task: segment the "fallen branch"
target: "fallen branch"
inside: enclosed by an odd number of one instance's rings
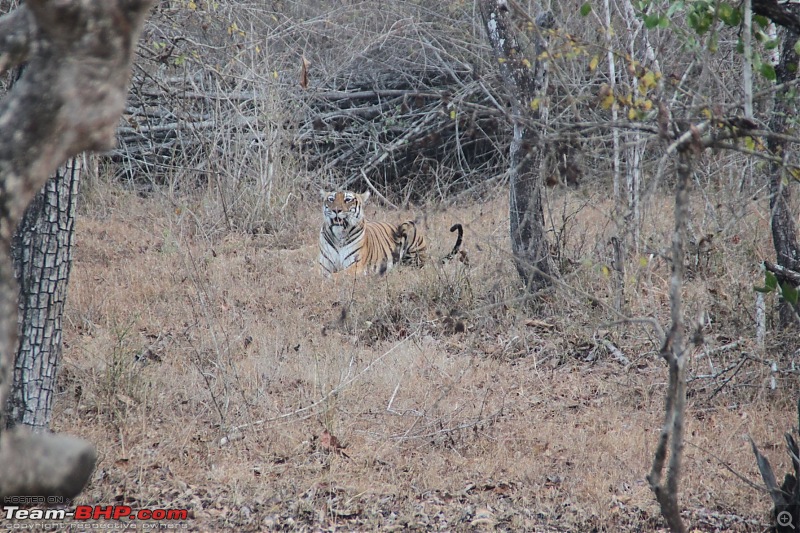
[[[621,350],[608,340],[603,338],[599,339],[596,341],[604,346],[615,359],[624,365],[627,366],[631,364],[631,361],[623,354]]]

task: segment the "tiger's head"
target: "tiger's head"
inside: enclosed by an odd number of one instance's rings
[[[364,219],[363,206],[370,197],[370,192],[359,194],[348,191],[343,191],[329,192],[321,191],[323,202],[323,214],[326,225],[332,228],[339,227],[345,230],[358,224]]]

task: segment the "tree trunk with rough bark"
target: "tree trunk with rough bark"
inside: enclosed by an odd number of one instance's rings
[[[773,163],[770,166],[770,201],[772,237],[778,265],[796,272],[800,272],[800,247],[798,247],[797,232],[791,208],[791,190],[788,185],[794,180],[787,179],[786,166]],[[779,62],[776,66],[777,83],[782,84],[792,82],[797,78],[798,56],[794,49],[794,45],[800,35],[796,29],[790,28],[786,30]],[[788,117],[796,116],[797,110],[795,104],[787,98],[782,90],[776,94],[774,109],[770,117],[769,130],[778,133],[786,133],[786,122]],[[777,156],[786,159],[789,155],[786,150],[787,141],[770,136],[768,143],[768,149]],[[785,305],[781,308],[781,323],[785,326],[794,321],[795,312]]]
[[[46,430],[49,424],[62,350],[62,319],[72,258],[72,249],[78,188],[81,172],[80,156],[72,159],[49,180],[27,208],[14,236],[12,247],[16,278],[19,285],[19,347],[14,366],[14,375],[8,408],[7,425],[21,424],[36,430]]]
[[[25,72],[0,103],[0,174],[0,414],[5,416],[17,343],[17,295],[11,251],[14,231],[28,205],[50,176],[68,159],[84,151],[106,151],[114,145],[116,127],[125,103],[134,48],[152,0],[29,0],[0,19],[0,72],[27,62]],[[94,469],[96,454],[91,444],[73,437],[32,432],[22,427],[5,430],[5,420],[0,419],[0,496],[63,496],[72,498],[80,492]]]
[[[546,60],[540,59],[545,51],[547,43],[543,36],[543,31],[554,26],[553,16],[548,13],[538,17],[536,24],[532,24],[532,53],[526,53],[508,12],[509,4],[495,0],[480,0],[479,9],[489,40],[511,99],[514,134],[510,149],[510,232],[513,252],[517,270],[528,291],[534,292],[549,285],[553,270],[549,248],[545,233],[543,206],[543,178],[541,170],[542,151],[541,140],[536,124],[541,118],[542,99],[547,85],[547,69]]]

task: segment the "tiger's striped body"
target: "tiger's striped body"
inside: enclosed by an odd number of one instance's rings
[[[370,195],[369,191],[361,195],[349,191],[327,192],[322,191],[324,220],[320,234],[320,254],[319,261],[324,275],[328,276],[354,266],[357,274],[375,273],[382,274],[397,264],[415,264],[421,267],[428,259],[426,238],[418,231],[414,222],[409,221],[396,225],[380,222],[370,222],[365,220],[363,207]],[[460,224],[453,227],[451,231],[458,229],[459,233],[456,245],[448,258],[454,256],[460,248],[463,232]]]

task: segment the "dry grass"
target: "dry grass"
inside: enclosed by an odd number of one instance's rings
[[[553,191],[550,199],[555,227],[564,227],[563,278],[571,288],[542,295],[535,304],[519,300],[517,277],[509,259],[505,196],[435,211],[420,221],[442,256],[451,244],[450,223],[464,222],[470,263],[396,270],[381,278],[332,281],[321,278],[316,263],[319,208],[315,200],[303,201],[274,235],[258,235],[221,231],[203,213],[209,198],[144,198],[112,189],[95,198],[79,222],[66,321],[62,392],[55,407],[54,430],[83,436],[96,443],[101,461],[82,502],[125,502],[137,507],[190,507],[192,529],[419,530],[653,531],[662,527],[657,507],[645,481],[660,425],[666,376],[651,329],[644,325],[612,325],[610,278],[606,274],[609,207],[598,194]],[[760,531],[768,522],[769,499],[738,480],[722,463],[758,483],[757,470],[744,434],[752,434],[780,473],[788,469],[780,435],[794,423],[795,376],[778,376],[776,391],[769,388],[769,367],[746,361],[729,383],[701,376],[739,362],[743,353],[770,359],[792,350],[789,345],[768,355],[754,346],[751,313],[759,258],[770,256],[767,223],[753,205],[719,237],[722,242],[685,288],[690,317],[703,308],[714,318],[704,332],[708,349],[741,338],[741,347],[703,358],[700,347],[693,350],[681,503],[688,521],[702,530]],[[643,252],[630,260],[627,301],[631,316],[653,316],[666,324],[668,264]],[[671,230],[669,198],[651,208],[642,232],[654,249],[665,246]],[[622,365],[597,342],[603,336],[621,349],[632,364]],[[322,442],[325,430],[345,444],[344,454],[332,453]],[[368,216],[400,221],[404,215],[375,208]]]

